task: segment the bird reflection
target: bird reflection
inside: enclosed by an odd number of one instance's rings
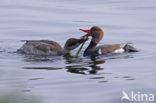
[[[74,73],[81,74],[85,75],[86,73],[84,72],[88,70],[88,68],[75,66],[66,66],[67,72]]]
[[[51,67],[23,67],[23,69],[28,69],[41,70],[58,70],[63,68]]]
[[[86,58],[82,57],[77,58],[70,56],[59,57],[43,56],[31,56],[31,55],[24,57],[24,61],[35,62],[33,61],[38,62],[47,62],[51,63],[56,62],[63,59],[65,60],[65,67],[49,67],[45,66],[41,67],[36,66],[32,67],[23,67],[23,69],[28,69],[45,70],[54,70],[65,69],[63,68],[67,69],[67,72],[81,74],[85,75],[88,74],[98,74],[96,73],[100,70],[104,70],[105,69],[98,65],[103,64],[107,61],[105,60],[112,59],[118,59],[123,58],[128,59],[126,58],[131,58],[134,56],[130,55],[129,55],[125,53],[126,54],[120,55],[116,55],[118,54],[109,56],[108,55],[95,57],[84,57]]]
[[[83,59],[76,59],[78,58],[74,59],[70,58],[66,58],[66,62],[67,64],[76,63],[81,63],[81,62],[84,64],[74,65],[64,67],[67,69],[67,72],[73,73],[86,75],[87,74],[95,74],[98,72],[96,71],[103,70],[105,69],[101,67],[96,65],[105,63],[105,60],[96,60],[96,58],[92,58],[91,56],[90,60],[92,61],[88,62],[82,62]]]

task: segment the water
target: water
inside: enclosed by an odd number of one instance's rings
[[[144,93],[150,93],[155,94],[156,90],[156,45],[155,47],[156,39],[156,0],[104,0],[106,1],[98,0],[79,0],[75,1],[69,0],[1,0],[0,3],[0,90],[2,95],[10,91],[15,91],[23,94],[24,97],[23,102],[27,102],[33,98],[34,96],[44,103],[98,103],[115,103],[121,102],[120,98],[122,97],[122,91],[129,93],[133,91]],[[61,56],[46,57],[32,56],[27,56],[13,53],[24,44],[19,40],[31,40],[48,39],[57,41],[63,46],[67,39],[73,37],[77,38],[85,34],[78,29],[80,28],[87,29],[95,25],[98,25],[104,29],[105,33],[104,38],[99,44],[110,43],[132,42],[134,46],[141,51],[137,53],[127,53],[120,55],[98,57],[94,60],[82,56],[82,52],[79,58],[65,58]],[[83,49],[85,49],[89,43],[88,41]],[[73,56],[77,50],[74,50],[72,53]]]

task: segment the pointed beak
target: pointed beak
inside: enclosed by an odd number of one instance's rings
[[[89,36],[90,34],[90,30],[79,29],[81,30],[79,31],[82,31],[88,34]]]

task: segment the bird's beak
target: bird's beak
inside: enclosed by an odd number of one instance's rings
[[[79,31],[82,31],[86,33],[88,33],[86,34],[90,36],[90,30],[79,29],[81,30]]]

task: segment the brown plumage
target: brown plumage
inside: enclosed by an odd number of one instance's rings
[[[53,56],[66,54],[71,52],[70,51],[74,49],[80,45],[84,40],[85,42],[84,38],[79,39],[71,38],[67,40],[65,45],[63,49],[57,42],[49,40],[22,40],[26,42],[21,48],[16,51],[19,53],[29,54],[42,55],[49,55]]]
[[[114,51],[119,49],[123,47],[119,44],[110,44],[108,45],[102,45],[97,47],[98,50],[101,49],[102,54],[111,53],[115,52]],[[124,45],[126,45],[125,43]]]
[[[97,26],[92,27],[90,30],[84,30],[82,29],[80,30],[88,33],[88,35],[92,36],[92,39],[89,45],[86,49],[84,53],[84,56],[95,56],[103,54],[111,53],[115,53],[128,52],[135,52],[139,51],[137,50],[128,43],[115,44],[103,45],[96,47],[96,46],[102,39],[104,35],[104,30],[101,28]]]

